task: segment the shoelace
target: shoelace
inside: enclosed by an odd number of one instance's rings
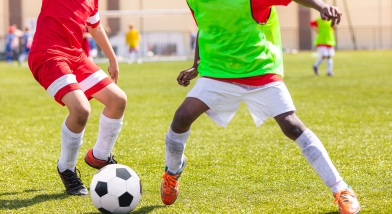
[[[347,189],[345,190],[343,190],[335,194],[335,198],[334,202],[335,204],[339,204],[345,201],[345,200],[349,200],[348,199],[347,197],[342,198],[341,196],[344,195],[350,195],[351,192]]]
[[[117,164],[117,162],[118,161],[114,160],[114,155],[112,156],[110,155],[107,162],[109,163],[107,164]]]
[[[166,173],[162,176],[164,184],[165,189],[164,187],[164,192],[170,194],[172,192],[176,185],[178,181],[176,180],[174,176],[172,176],[167,173]]]
[[[66,182],[68,183],[69,187],[70,188],[77,187],[75,186],[83,185],[83,184],[79,177],[81,177],[81,174],[79,170],[77,169],[76,168],[75,172],[73,172],[69,170],[69,172],[63,174]],[[78,178],[77,174],[78,172],[79,176]]]

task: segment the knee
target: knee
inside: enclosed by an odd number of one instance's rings
[[[117,105],[117,108],[123,111],[125,110],[127,103],[127,98],[126,94],[122,91],[123,92],[119,94],[116,101]]]
[[[301,128],[295,124],[291,123],[288,121],[281,126],[281,127],[284,134],[288,137],[293,140],[297,139],[302,133],[303,132]]]
[[[193,117],[190,112],[189,112],[181,108],[176,111],[172,124],[172,127],[177,130],[188,130],[191,125],[193,121]]]
[[[121,92],[116,94],[116,96],[113,96],[111,100],[111,102],[109,102],[108,107],[113,108],[111,109],[116,109],[116,111],[124,112],[127,104],[127,98],[126,94],[122,91]]]
[[[296,140],[306,129],[305,125],[302,122],[295,114],[284,117],[278,120],[279,126],[280,126],[283,133],[289,138],[293,140]]]
[[[70,116],[74,118],[74,120],[77,124],[81,126],[85,126],[87,123],[89,116],[91,112],[91,108],[89,104],[87,103],[88,104],[80,105],[71,109],[70,110]]]

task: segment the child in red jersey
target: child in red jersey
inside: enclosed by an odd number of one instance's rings
[[[73,0],[69,1],[53,0],[43,0],[41,10],[37,22],[37,27],[28,61],[32,73],[37,82],[60,104],[67,107],[69,111],[69,115],[64,121],[61,128],[61,154],[56,167],[68,194],[73,195],[87,195],[88,191],[76,173],[76,162],[79,149],[82,144],[83,135],[91,110],[89,100],[95,98],[105,106],[100,117],[98,136],[95,146],[86,153],[85,160],[88,165],[97,169],[116,162],[110,154],[112,150],[122,125],[123,116],[127,101],[126,94],[116,85],[119,74],[118,62],[104,30],[100,23],[98,8],[98,0]],[[86,24],[88,27],[88,31],[109,59],[108,75],[96,65],[89,60],[82,49],[83,33]]]

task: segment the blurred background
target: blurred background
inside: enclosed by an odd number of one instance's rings
[[[100,0],[100,15],[102,24],[106,29],[113,47],[120,60],[126,57],[128,48],[125,42],[125,37],[129,24],[133,23],[141,35],[140,48],[140,54],[144,60],[174,60],[191,58],[193,53],[192,47],[193,37],[197,31],[197,28],[185,0]],[[340,7],[344,15],[341,24],[335,30],[337,41],[336,50],[392,49],[392,0],[374,0],[370,1],[354,0],[324,0],[328,3]],[[309,22],[319,16],[316,11],[292,3],[287,7],[277,7],[282,31],[283,47],[285,51],[294,53],[300,51],[313,49],[313,43],[314,33],[309,26]],[[41,6],[41,0],[0,0],[0,60],[4,59],[6,35],[10,26],[16,26],[20,35],[27,26],[34,32],[36,20]],[[93,55],[98,59],[104,56],[99,50]],[[20,51],[17,47],[16,52]]]

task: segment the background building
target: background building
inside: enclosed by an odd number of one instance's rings
[[[155,55],[176,56],[185,56],[192,53],[190,42],[190,32],[198,30],[191,15],[185,0],[100,0],[100,12],[103,25],[108,27],[111,42],[119,56],[125,56],[127,51],[124,42],[124,35],[128,28],[128,23],[133,22],[138,30],[142,33],[142,41],[141,48],[142,54],[146,55],[148,51],[152,51]],[[336,29],[338,44],[337,49],[392,49],[392,0],[361,1],[355,0],[326,0],[327,3],[338,5],[344,14],[342,22]],[[314,34],[308,26],[309,21],[319,16],[316,11],[292,3],[287,7],[277,7],[281,24],[283,45],[286,50],[312,50],[312,41]],[[4,52],[4,38],[9,25],[15,24],[21,29],[27,26],[35,27],[35,22],[41,7],[41,0],[0,0],[0,53]]]

